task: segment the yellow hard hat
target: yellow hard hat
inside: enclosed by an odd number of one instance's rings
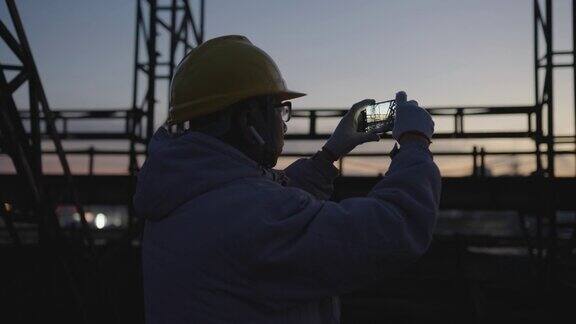
[[[303,96],[306,94],[288,90],[277,66],[269,55],[251,43],[245,36],[231,35],[212,39],[200,45],[187,54],[177,67],[170,85],[170,110],[167,122],[170,125],[185,121],[223,109],[233,104],[252,97],[267,95],[275,95],[281,100],[287,100]]]

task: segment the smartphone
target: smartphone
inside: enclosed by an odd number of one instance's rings
[[[357,131],[364,132],[376,130],[380,133],[384,133],[388,131],[391,131],[394,125],[394,120],[396,108],[395,100],[389,100],[385,101],[377,102],[373,105],[367,106],[360,114],[358,118],[358,127]]]

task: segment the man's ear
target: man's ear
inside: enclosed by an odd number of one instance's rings
[[[241,131],[242,139],[247,142],[252,144],[256,144],[263,145],[264,140],[262,138],[260,134],[258,134],[259,130],[264,122],[264,117],[260,108],[260,103],[255,100],[251,100],[247,103],[248,107],[240,112],[238,118],[239,126]]]
[[[260,107],[259,103],[255,100],[251,100],[248,104],[247,115],[248,123],[249,125],[253,125],[258,122],[261,118],[261,114]]]

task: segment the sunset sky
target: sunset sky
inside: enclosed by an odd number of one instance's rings
[[[206,21],[207,39],[228,34],[241,34],[266,51],[276,60],[290,88],[308,93],[306,97],[293,101],[294,107],[347,107],[364,98],[389,99],[399,90],[404,90],[423,106],[486,105],[528,105],[534,103],[533,78],[532,0],[425,0],[359,1],[325,0],[311,1],[247,0],[241,1],[207,0]],[[54,108],[100,107],[129,107],[131,98],[135,0],[53,0],[49,1],[21,0],[18,5],[50,103]],[[573,133],[573,106],[571,70],[556,72],[556,133]],[[555,50],[571,49],[571,0],[554,1],[555,35]],[[469,150],[475,144],[489,149],[532,147],[528,141],[509,141],[437,141],[433,147],[437,149]],[[526,120],[501,117],[470,121],[465,126],[475,130],[507,130],[525,128]],[[348,169],[350,173],[369,174],[385,171],[387,163],[382,159],[350,159]],[[444,174],[462,175],[470,172],[470,159],[438,159]],[[558,162],[559,173],[574,174],[574,158],[561,157]],[[509,172],[512,164],[510,159],[496,158],[492,161],[497,174]],[[287,150],[315,151],[322,143],[289,143]],[[166,84],[159,88],[160,111],[158,121],[166,117]],[[388,151],[393,143],[372,143],[361,149]],[[519,160],[519,171],[529,173],[534,166],[530,160]],[[437,119],[437,130],[449,131],[453,125],[450,121]],[[102,171],[118,168],[118,162],[101,160]],[[0,158],[0,171],[10,169],[9,162]],[[10,59],[5,48],[0,46],[0,59]],[[4,20],[6,12],[3,3],[0,7],[0,16]],[[296,123],[288,126],[296,129],[301,126]]]

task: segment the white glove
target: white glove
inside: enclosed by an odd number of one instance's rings
[[[424,109],[418,106],[418,102],[412,100],[407,102],[407,94],[403,91],[401,91],[396,94],[396,112],[394,126],[392,133],[392,137],[398,141],[399,141],[403,134],[408,133],[412,133],[424,136],[430,141],[434,132],[434,123],[429,113]]]
[[[358,122],[358,118],[360,114],[367,106],[375,104],[375,100],[371,99],[365,99],[353,105],[351,108],[341,120],[337,127],[325,145],[324,148],[334,155],[335,158],[339,158],[347,154],[357,146],[363,143],[373,141],[379,141],[380,137],[377,131],[363,132],[357,132]]]

